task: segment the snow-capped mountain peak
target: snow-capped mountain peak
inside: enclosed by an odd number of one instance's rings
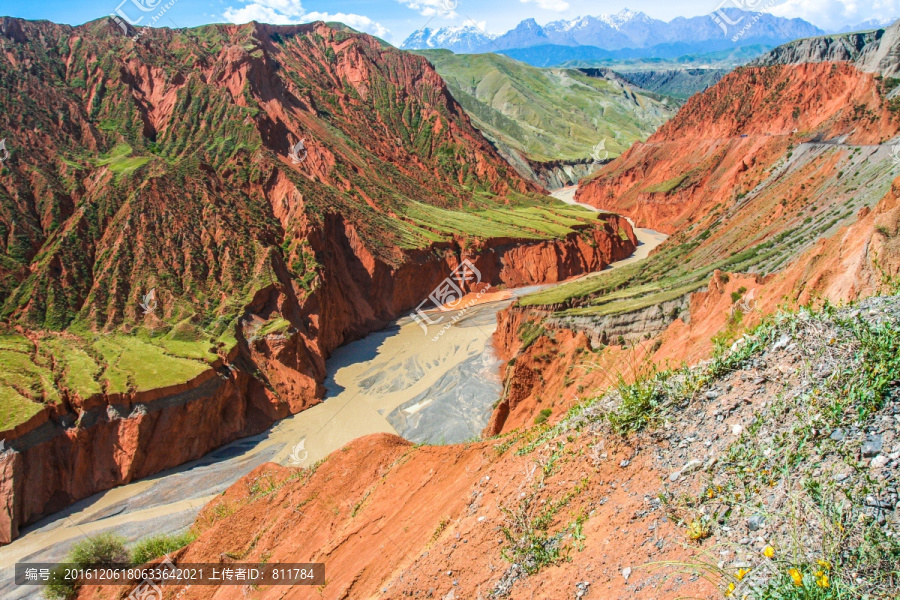
[[[608,24],[615,29],[620,30],[622,26],[634,22],[647,22],[653,20],[644,13],[639,11],[633,11],[629,9],[622,9],[619,13],[610,15],[602,15],[597,18]]]
[[[876,29],[886,27],[894,23],[899,17],[892,17],[890,18],[873,18],[854,25],[849,25],[844,27],[837,31],[838,33],[855,32]]]
[[[486,51],[495,35],[486,33],[473,25],[444,27],[436,30],[427,28],[414,32],[402,43],[401,48],[408,49],[423,49],[444,48],[451,49],[457,52],[475,52]]]
[[[541,46],[570,47],[592,47],[605,50],[638,49],[664,44],[685,48],[709,41],[710,50],[721,50],[728,37],[708,15],[688,18],[679,17],[668,22],[652,18],[640,11],[624,9],[615,14],[595,16],[585,15],[574,19],[553,21],[542,26],[532,18],[523,20],[513,29],[501,35],[489,35],[472,25],[442,28],[437,30],[425,29],[415,32],[400,46],[404,49],[444,48],[460,53],[492,52]],[[800,19],[786,19],[769,15],[761,15],[753,19],[754,27],[748,39],[763,40],[772,45],[800,37],[808,37],[825,33],[816,27]],[[732,19],[739,20],[743,17],[738,15]]]

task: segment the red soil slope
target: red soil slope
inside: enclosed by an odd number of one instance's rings
[[[639,224],[671,234],[706,216],[714,206],[731,202],[738,193],[747,193],[767,177],[772,166],[797,144],[812,139],[829,140],[840,136],[841,143],[852,145],[877,144],[897,134],[899,121],[887,107],[881,80],[846,63],[823,63],[739,68],[706,92],[693,96],[679,112],[643,144],[637,143],[618,159],[581,184],[576,200],[629,216]],[[789,200],[804,194],[800,189],[778,191]],[[764,212],[777,219],[777,211],[773,208]]]

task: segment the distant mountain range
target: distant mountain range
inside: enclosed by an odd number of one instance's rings
[[[879,19],[870,19],[854,25],[848,25],[835,32],[836,33],[858,32],[887,27],[897,20],[899,17],[891,17],[893,18]]]
[[[692,44],[683,42],[659,44],[646,48],[626,48],[618,50],[607,50],[593,46],[576,46],[544,45],[505,50],[496,52],[537,67],[565,66],[599,66],[615,64],[635,60],[651,60],[678,61],[686,64],[695,63],[713,62],[714,57],[720,57],[721,66],[736,66],[744,63],[779,45],[769,38],[746,38],[738,48],[728,40],[712,40]]]
[[[689,52],[711,52],[738,45],[759,44],[776,45],[790,40],[824,34],[821,29],[799,18],[789,19],[764,13],[749,13],[732,8],[724,11],[735,26],[721,26],[710,15],[687,18],[679,17],[667,22],[652,18],[644,13],[626,9],[614,15],[587,16],[569,20],[554,21],[542,26],[533,19],[524,20],[513,29],[501,35],[488,34],[473,25],[435,29],[426,28],[415,32],[400,45],[404,49],[423,49],[444,48],[459,53],[502,52],[508,50],[541,47],[560,55],[566,54],[565,60],[612,58],[608,51],[622,52],[625,58],[655,57],[670,58]],[[736,42],[732,40],[744,25],[752,22],[752,27]],[[556,48],[570,48],[563,52]]]

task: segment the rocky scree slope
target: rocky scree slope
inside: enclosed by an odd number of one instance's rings
[[[558,281],[632,253],[634,239],[627,221],[553,205],[536,186],[518,177],[473,126],[425,59],[389,48],[375,39],[317,23],[302,26],[218,25],[185,30],[151,29],[132,39],[106,19],[75,27],[5,18],[0,19],[0,130],[10,154],[0,172],[0,430],[5,445],[0,471],[0,543],[14,538],[19,526],[96,492],[193,459],[230,440],[262,430],[272,422],[319,400],[325,358],[334,347],[380,326],[416,305],[466,257],[481,271],[483,283],[514,285]]]
[[[454,446],[417,447],[389,435],[362,437],[311,468],[295,470],[266,464],[209,504],[194,525],[197,540],[172,555],[176,563],[214,561],[223,555],[280,562],[325,561],[329,570],[327,583],[318,589],[272,587],[254,591],[259,597],[322,598],[631,597],[635,598],[726,597],[752,586],[769,597],[892,597],[900,523],[897,506],[900,429],[898,296],[873,297],[847,307],[779,313],[698,365],[661,372],[647,369],[634,383],[617,385],[605,393],[586,389],[579,404],[558,420],[483,441]],[[84,587],[78,598],[116,598],[131,589]],[[240,598],[239,587],[216,588],[215,597]],[[211,589],[185,589],[184,598],[207,597]]]
[[[879,73],[885,77],[896,77],[900,70],[900,20],[886,27],[865,32],[807,38],[780,46],[752,61],[751,65],[793,64],[849,61],[865,72]]]

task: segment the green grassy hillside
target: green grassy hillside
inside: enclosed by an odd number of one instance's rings
[[[591,78],[575,70],[563,69],[539,69],[498,54],[458,55],[446,50],[417,51],[431,62],[478,129],[491,139],[517,151],[533,161],[576,160],[589,159],[595,146],[604,140],[610,158],[619,155],[635,141],[645,139],[673,114],[673,110],[664,104],[607,80]]]

